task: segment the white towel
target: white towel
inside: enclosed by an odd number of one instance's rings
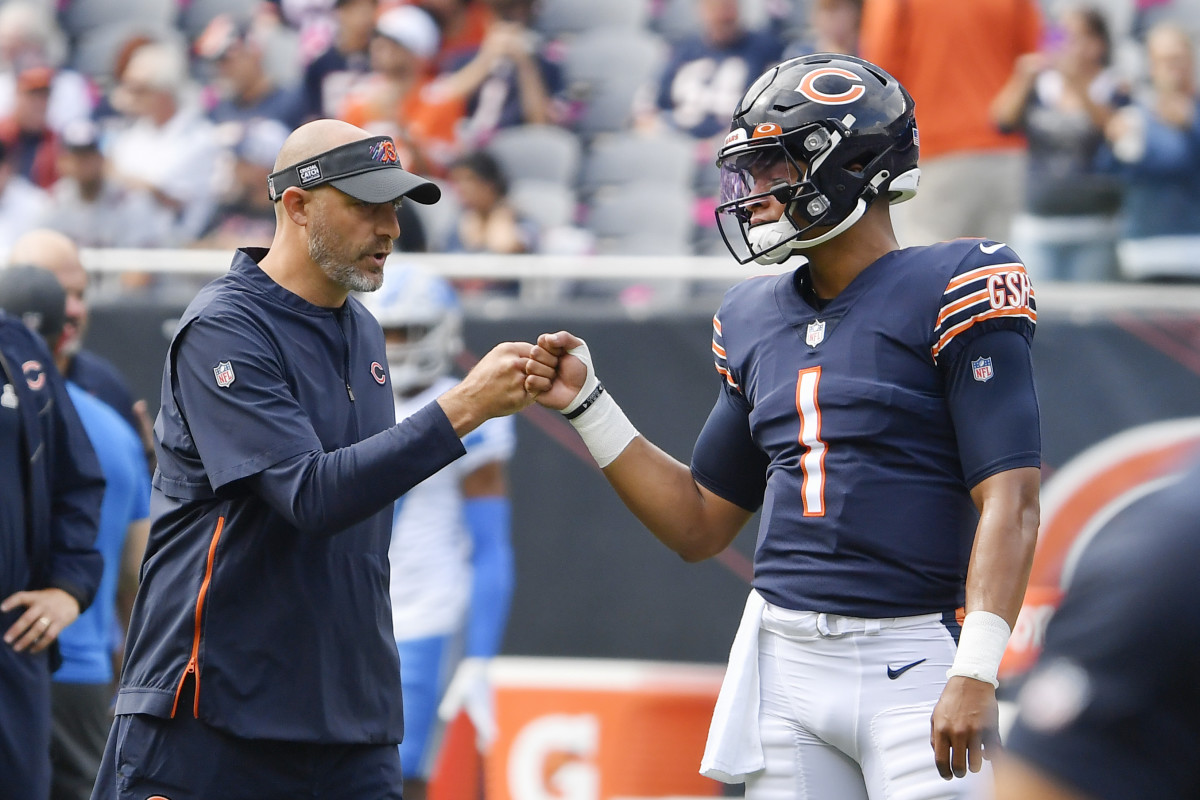
[[[751,590],[732,646],[725,676],[716,702],[700,770],[701,775],[726,783],[744,783],[747,776],[765,768],[765,760],[760,738],[759,717],[760,694],[758,660],[759,631],[765,602],[756,591]]]

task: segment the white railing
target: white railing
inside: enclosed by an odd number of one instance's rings
[[[729,257],[469,255],[431,254],[394,254],[388,261],[412,260],[447,278],[518,279],[522,286],[519,302],[538,304],[562,299],[562,285],[580,281],[625,283],[648,282],[693,284],[702,282],[719,289],[722,283],[730,285],[750,275],[781,271],[779,267],[742,266]],[[1039,311],[1062,315],[1109,313],[1125,310],[1200,313],[1200,284],[1084,283],[1036,283]],[[81,255],[86,269],[101,276],[133,272],[201,278],[217,276],[227,270],[233,252],[220,250],[85,249]],[[674,301],[686,302],[686,291],[673,296]]]

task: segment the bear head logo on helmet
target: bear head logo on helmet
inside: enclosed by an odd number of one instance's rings
[[[831,240],[856,223],[875,199],[884,195],[891,204],[901,202],[915,195],[918,179],[918,138],[912,98],[899,82],[879,67],[852,56],[822,53],[786,60],[760,76],[741,99],[716,162],[721,172],[721,198],[716,210],[718,224],[728,249],[740,263],[776,264],[787,259],[794,252]],[[782,215],[776,219],[769,209],[772,198],[782,205]]]

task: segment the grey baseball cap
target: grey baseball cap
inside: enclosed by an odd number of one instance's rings
[[[275,172],[268,177],[268,191],[271,201],[277,201],[288,187],[312,188],[326,183],[357,199],[367,203],[387,203],[406,196],[424,205],[436,203],[441,198],[441,190],[436,184],[404,170],[400,165],[394,141],[389,136],[374,136],[339,146]]]

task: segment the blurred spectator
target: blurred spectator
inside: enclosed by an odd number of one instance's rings
[[[20,236],[35,227],[45,216],[50,204],[50,199],[47,193],[17,173],[9,147],[0,139],[0,261],[6,261],[10,249]]]
[[[263,47],[251,23],[239,21],[229,14],[219,14],[211,20],[195,43],[195,52],[215,67],[216,78],[215,85],[219,98],[207,115],[216,123],[241,122],[261,118],[277,120],[291,130],[301,124],[301,98],[298,93],[278,86],[265,68]]]
[[[47,116],[50,128],[60,132],[68,122],[89,116],[96,103],[96,91],[88,79],[76,71],[62,68],[66,54],[66,39],[54,20],[49,3],[26,0],[7,0],[0,4],[0,117],[8,116],[13,110],[16,93],[16,78],[21,69],[33,66],[47,66],[55,69],[49,93]]]
[[[450,181],[461,208],[460,216],[449,238],[446,249],[450,252],[506,254],[529,253],[536,249],[536,231],[533,225],[519,215],[507,198],[508,181],[497,161],[485,151],[477,151],[461,157],[452,165],[449,174]],[[456,283],[460,290],[471,292],[486,290],[493,292],[516,293],[517,281],[490,281],[473,279]]]
[[[783,43],[772,30],[750,31],[743,26],[739,0],[697,0],[702,31],[676,44],[660,79],[656,107],[659,118],[672,127],[699,139],[723,138],[728,131],[730,116],[753,79],[781,57]],[[644,115],[638,127],[651,127]],[[710,153],[715,159],[716,147],[715,142]]]
[[[129,586],[136,587],[138,569],[149,529],[150,477],[138,435],[112,408],[68,380],[66,387],[98,459],[105,482],[95,546],[104,560],[102,577],[92,605],[58,636],[63,665],[54,674],[52,688],[51,795],[52,800],[89,800],[112,719],[110,707],[114,689],[113,655],[118,634],[117,599],[119,584],[126,587],[125,607],[130,606]],[[53,274],[37,266],[10,267],[0,278],[0,308],[15,316],[58,321],[56,327],[39,329],[54,352],[62,347],[61,329],[66,295]]]
[[[455,131],[463,109],[462,101],[445,95],[436,89],[430,78],[431,63],[438,46],[438,28],[428,13],[413,5],[401,5],[380,14],[370,46],[372,72],[353,86],[338,117],[359,127],[395,138],[404,168],[425,174],[441,175],[456,154]]]
[[[189,95],[186,59],[181,49],[166,43],[156,42],[139,47],[133,54],[118,86],[114,89],[113,104],[125,117],[126,127],[114,132],[106,147],[112,173],[119,182],[128,188],[148,191],[157,205],[171,213],[172,223],[169,244],[179,246],[192,241],[206,225],[214,207],[213,177],[219,151],[213,127],[204,117]]]
[[[369,69],[368,47],[374,30],[377,0],[335,0],[336,33],[332,44],[306,67],[302,83],[303,101],[302,113],[305,120],[332,116],[342,107],[346,93],[352,83]]]
[[[295,42],[300,65],[308,65],[329,47],[336,37],[337,22],[334,7],[336,0],[260,0],[253,9],[255,16],[271,16],[297,34]]]
[[[61,136],[58,163],[59,179],[51,188],[51,202],[40,225],[61,232],[83,247],[164,247],[171,231],[172,214],[155,203],[147,191],[124,188],[106,175],[106,161],[100,149],[100,131],[96,124],[88,120],[76,120],[65,127]]]
[[[465,146],[476,147],[485,144],[497,130],[523,124],[553,124],[559,122],[564,112],[555,108],[555,99],[563,92],[564,80],[560,60],[555,54],[559,48],[545,45],[532,27],[534,0],[490,0],[495,17],[480,47],[472,54],[451,65],[453,71],[438,80],[438,88],[466,101],[466,110],[459,137]]]
[[[78,248],[69,238],[53,230],[37,228],[20,237],[12,247],[7,263],[11,265],[32,265],[51,271],[66,293],[65,318],[60,346],[56,349],[56,365],[64,377],[111,406],[141,437],[149,464],[153,464],[153,432],[144,400],[135,401],[124,377],[108,360],[83,347],[89,320],[87,297],[89,277],[80,260]]]
[[[1122,227],[1117,255],[1122,275],[1133,278],[1200,278],[1200,180],[1200,117],[1196,87],[1193,45],[1186,31],[1166,22],[1154,27],[1147,35],[1146,44],[1150,90],[1113,116],[1105,131],[1111,146],[1111,163],[1123,182]]]
[[[941,0],[865,0],[861,30],[859,55],[893,74],[914,97],[920,137],[921,190],[914,199],[892,209],[901,244],[920,245],[966,236],[986,236],[1000,241],[1009,237],[1012,220],[1021,206],[1025,171],[1025,140],[1020,134],[1005,134],[996,129],[990,114],[991,102],[1010,77],[1019,56],[1039,50],[1041,22],[1038,0],[976,0],[946,3]]]
[[[992,116],[1002,131],[1022,131],[1027,137],[1029,157],[1024,212],[1013,221],[1013,243],[1034,276],[1054,280],[1106,280],[1115,276],[1116,213],[1120,202],[1119,186],[1112,176],[1096,171],[1096,158],[1104,139],[1103,131],[1116,107],[1128,101],[1111,69],[1112,44],[1104,14],[1093,7],[1073,7],[1062,12],[1059,35],[1045,52],[1021,55],[1009,81],[993,101]]]
[[[143,33],[134,33],[122,41],[115,54],[112,61],[110,87],[118,87],[123,80],[130,61],[135,53],[144,46],[155,43],[156,39]],[[120,123],[122,112],[113,106],[113,92],[109,91],[101,96],[91,118],[105,128],[111,123]]]
[[[788,58],[823,52],[858,55],[863,0],[810,0],[807,28],[799,39],[787,47],[783,57]]]
[[[268,247],[272,242],[275,226],[275,207],[266,190],[268,175],[272,172],[275,159],[290,130],[281,123],[270,119],[256,119],[243,125],[241,138],[233,148],[233,162],[228,186],[214,215],[210,227],[195,246],[219,249],[235,249],[242,246],[255,246]]]
[[[461,216],[446,248],[452,252],[509,254],[531,252],[535,240],[535,232],[529,222],[522,220],[507,199],[508,181],[497,161],[485,151],[477,151],[459,158],[450,168],[449,179],[462,207]]]
[[[22,68],[17,76],[15,97],[11,115],[0,120],[0,138],[9,148],[15,171],[42,188],[49,188],[57,179],[58,138],[47,122],[48,100],[54,72],[49,66]]]
[[[432,61],[433,74],[447,74],[481,47],[493,22],[492,10],[484,0],[412,0],[414,4],[423,9],[434,19],[439,31],[439,43],[437,52]]]

